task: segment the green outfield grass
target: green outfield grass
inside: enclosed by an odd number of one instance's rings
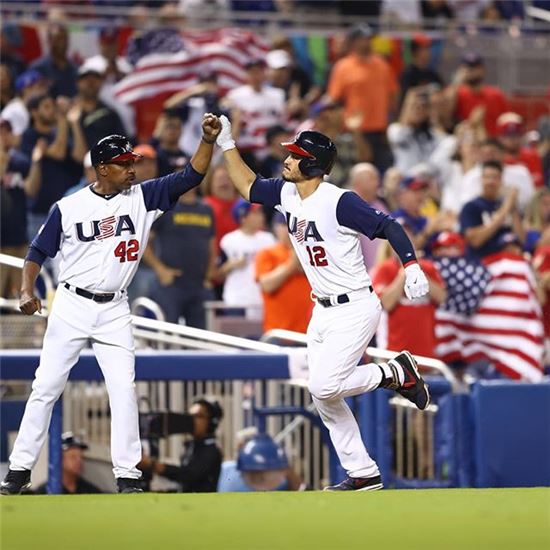
[[[2,550],[27,550],[82,549],[105,550],[225,549],[297,549],[376,549],[380,548],[427,549],[550,549],[550,489],[537,489],[388,491],[338,494],[321,492],[189,495],[170,494],[0,497],[1,545]]]

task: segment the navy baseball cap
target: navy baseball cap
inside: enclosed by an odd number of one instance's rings
[[[237,223],[252,210],[257,210],[261,208],[261,205],[257,204],[251,203],[241,198],[233,205],[232,210],[232,215],[234,219]]]
[[[102,163],[117,162],[124,162],[130,160],[138,160],[143,156],[134,152],[131,144],[125,136],[115,134],[106,137],[100,140],[97,144],[93,146],[90,152],[91,158],[92,166],[97,166]]]
[[[70,448],[78,448],[84,450],[88,450],[88,445],[83,442],[82,440],[77,437],[71,432],[66,432],[62,434],[62,450],[66,450]]]
[[[478,54],[474,52],[467,52],[462,56],[461,61],[462,64],[471,67],[479,66],[484,64],[483,58]]]
[[[511,232],[507,232],[498,237],[497,244],[497,248],[501,249],[510,244],[514,244],[522,248],[522,242],[516,234]]]
[[[15,88],[18,93],[27,87],[32,85],[44,79],[44,75],[36,70],[31,69],[26,71],[19,75],[15,81]]]

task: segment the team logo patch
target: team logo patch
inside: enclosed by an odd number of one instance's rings
[[[101,220],[94,220],[85,224],[81,222],[76,223],[76,231],[78,240],[85,242],[89,242],[95,240],[103,240],[115,236],[120,236],[123,232],[127,232],[131,235],[135,235],[135,227],[133,222],[129,215],[122,215],[117,217],[113,216],[108,217]]]

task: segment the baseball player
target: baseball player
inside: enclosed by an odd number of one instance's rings
[[[315,304],[307,333],[308,344],[309,388],[321,418],[328,429],[334,446],[348,477],[338,485],[327,487],[326,490],[375,490],[383,487],[378,467],[363,445],[358,425],[344,398],[381,388],[392,388],[423,410],[428,406],[430,398],[428,388],[419,374],[415,360],[409,352],[403,351],[387,363],[357,366],[377,327],[381,311],[381,302],[374,292],[363,261],[359,235],[387,239],[403,263],[406,275],[405,292],[409,299],[421,297],[428,293],[429,283],[417,262],[413,246],[399,223],[389,216],[371,207],[356,194],[339,188],[322,178],[329,173],[337,155],[336,148],[329,138],[315,131],[303,131],[291,142],[281,144],[290,152],[284,163],[282,178],[265,179],[255,174],[244,162],[235,146],[229,120],[225,116],[220,117],[221,130],[216,141],[222,149],[231,179],[244,199],[273,207],[285,216],[292,244],[310,283]]]
[[[162,213],[175,205],[180,195],[200,184],[209,165],[216,136],[219,131],[219,122],[213,115],[205,114],[202,122],[203,134],[202,140],[190,162],[183,171],[134,186],[135,172],[134,163],[138,157],[125,137],[113,134],[101,140],[91,149],[91,159],[97,175],[96,182],[54,204],[45,223],[32,242],[24,264],[20,308],[24,314],[31,315],[41,310],[41,302],[34,294],[34,285],[45,257],[53,257],[59,252],[61,259],[58,287],[49,318],[39,365],[10,460],[10,467],[5,479],[0,485],[0,494],[18,494],[30,486],[30,473],[36,462],[45,439],[53,406],[63,391],[70,371],[89,340],[105,379],[111,407],[111,453],[118,490],[122,493],[141,492],[140,481],[141,473],[136,467],[141,458],[137,403],[134,386],[134,347],[126,289],[132,280],[146,245],[151,226]]]

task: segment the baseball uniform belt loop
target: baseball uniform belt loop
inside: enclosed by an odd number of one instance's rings
[[[337,296],[331,297],[318,297],[314,295],[315,300],[324,307],[331,307],[335,305],[339,305],[351,302],[348,294],[342,294]],[[372,293],[374,290],[372,286],[368,286],[368,290]]]
[[[63,284],[67,289],[72,290],[78,295],[96,302],[99,303],[104,303],[112,301],[117,293],[95,294],[83,289],[69,285],[68,283]]]

